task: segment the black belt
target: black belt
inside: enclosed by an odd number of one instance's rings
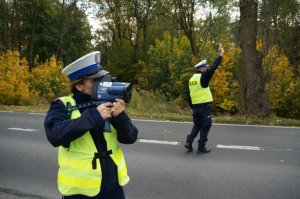
[[[208,108],[212,108],[212,102],[207,102],[207,103],[193,104],[192,105],[193,109]]]
[[[109,150],[109,151],[97,153],[94,153],[94,157],[92,161],[92,168],[95,169],[97,168],[96,160],[98,159],[101,160],[99,159],[104,159],[108,157],[108,156],[112,154],[112,150]]]

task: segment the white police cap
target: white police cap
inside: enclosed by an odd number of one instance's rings
[[[202,60],[202,61],[195,65],[194,67],[196,67],[198,69],[202,67],[205,67],[207,62],[207,60]]]
[[[101,77],[109,73],[108,71],[103,70],[102,66],[100,64],[101,55],[99,51],[94,51],[78,59],[64,68],[62,71],[62,73],[68,76],[71,81],[74,81],[81,78],[96,78]]]

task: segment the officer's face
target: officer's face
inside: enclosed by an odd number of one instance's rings
[[[77,90],[78,90],[83,93],[90,95],[92,95],[93,85],[94,80],[92,79],[85,79],[82,84],[80,84],[76,85]]]
[[[202,67],[198,70],[203,73],[207,70],[207,67]]]

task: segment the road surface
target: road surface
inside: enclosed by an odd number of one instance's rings
[[[300,128],[213,124],[210,132],[208,146],[212,149],[212,153],[199,155],[194,152],[187,153],[183,146],[187,135],[193,126],[191,122],[176,122],[141,120],[133,120],[139,131],[138,141],[132,145],[121,145],[124,151],[131,181],[125,188],[126,198],[131,199],[193,199],[197,198],[210,199],[264,199],[268,198],[277,199],[300,199]],[[43,126],[45,114],[6,112],[0,112],[0,198],[11,199],[20,199],[35,198],[48,199],[61,198],[56,186],[57,164],[57,148],[53,148],[47,141]]]

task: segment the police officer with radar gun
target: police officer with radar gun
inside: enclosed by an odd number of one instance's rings
[[[215,71],[218,67],[222,60],[223,55],[224,51],[220,43],[219,47],[220,51],[219,55],[212,65],[208,69],[208,65],[206,64],[206,60],[204,60],[195,65],[196,73],[190,78],[189,83],[189,91],[190,93],[188,101],[191,108],[192,108],[193,118],[193,122],[194,124],[190,134],[187,136],[186,143],[184,146],[189,152],[194,150],[193,149],[192,145],[194,140],[197,136],[200,130],[200,138],[198,142],[198,147],[197,152],[198,154],[203,153],[208,153],[211,151],[206,145],[208,134],[210,129],[212,125],[211,114],[211,106],[213,101],[212,94],[208,85]]]
[[[131,95],[131,87],[129,83],[118,82],[114,82],[108,71],[103,70],[100,64],[100,51],[95,51],[80,58],[63,69],[62,73],[68,76],[71,82],[71,86],[72,94],[53,100],[44,122],[45,131],[49,142],[55,147],[59,147],[58,154],[58,187],[63,199],[83,199],[87,198],[102,199],[125,199],[123,188],[129,181],[129,178],[123,152],[119,146],[119,142],[125,144],[131,144],[135,142],[137,138],[138,131],[125,112],[125,103],[130,101]]]

